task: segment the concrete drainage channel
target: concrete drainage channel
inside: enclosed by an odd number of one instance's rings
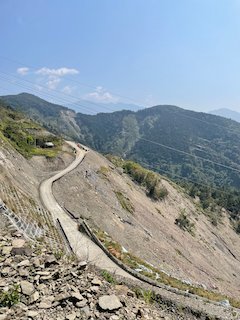
[[[63,228],[61,224],[59,219],[57,217],[56,224],[57,228],[59,231],[64,241],[66,248],[67,252],[71,254],[75,253],[74,252],[74,251],[71,245]]]
[[[96,236],[91,229],[84,220],[79,225],[79,231],[85,233],[94,243],[98,245],[111,260],[118,266],[138,280],[139,280],[151,286],[152,287],[163,289],[174,294],[193,299],[205,304],[207,303],[226,310],[226,307],[233,312],[237,312],[239,317],[240,316],[239,311],[239,309],[230,306],[227,306],[220,302],[216,302],[203,297],[197,296],[199,295],[192,294],[182,290],[165,285],[153,280],[146,277],[146,276],[142,275],[130,268],[124,264],[109,252],[107,249]],[[196,310],[192,310],[197,313],[198,311]],[[231,319],[227,317],[226,319]],[[240,318],[236,318],[236,319],[240,319]]]
[[[146,287],[150,290],[154,291],[159,298],[156,302],[164,301],[169,302],[177,306],[184,305],[184,307],[192,310],[194,314],[203,319],[221,319],[227,320],[234,319],[240,319],[240,310],[231,307],[227,307],[215,302],[202,297],[161,284],[139,274],[122,263],[113,256],[110,253],[97,238],[93,233],[87,224],[83,222],[80,227],[82,233],[86,234],[91,241],[105,256],[115,266],[129,277],[122,282],[130,282],[129,278],[130,278],[134,286]],[[61,214],[62,220],[67,226],[66,230],[70,233],[64,232],[65,229],[59,219],[59,227],[62,231],[62,235],[64,235],[65,239],[69,244],[71,248],[74,243],[73,237],[77,232],[71,222],[71,220],[75,220],[70,212],[66,212],[66,208],[61,208],[52,194],[52,186],[53,182],[59,179],[66,174],[73,170],[76,166],[80,164],[84,156],[79,153],[78,156],[69,167],[60,172],[56,175],[43,182],[40,188],[40,194],[43,203],[56,220]],[[67,142],[70,144],[76,149],[75,143]],[[71,234],[71,229],[72,227],[75,233]],[[232,316],[234,312],[236,316]]]

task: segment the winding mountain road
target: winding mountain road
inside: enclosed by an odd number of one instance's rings
[[[83,160],[87,152],[80,148],[74,142],[68,141],[67,142],[70,146],[76,150],[76,158],[68,167],[41,183],[40,188],[40,197],[44,205],[51,213],[55,222],[58,219],[65,234],[74,252],[80,259],[85,260],[95,265],[101,269],[104,269],[115,274],[138,282],[138,285],[144,286],[152,290],[154,288],[155,292],[159,294],[166,299],[186,307],[189,307],[193,310],[197,310],[215,317],[215,315],[219,319],[229,320],[234,319],[240,319],[240,313],[239,309],[231,308],[227,308],[223,305],[208,301],[208,303],[201,298],[193,295],[188,297],[183,291],[182,294],[178,293],[166,288],[154,287],[143,283],[119,267],[93,242],[84,234],[78,230],[78,225],[62,208],[57,202],[52,191],[52,186],[54,182],[76,168]]]
[[[85,156],[86,152],[78,147],[76,143],[69,141],[65,141],[76,150],[76,157],[74,161],[66,168],[53,176],[42,182],[40,186],[40,197],[43,204],[47,210],[51,213],[55,223],[58,219],[65,234],[74,252],[80,259],[88,261],[100,268],[107,270],[116,274],[122,276],[133,279],[133,277],[119,267],[110,259],[106,255],[101,249],[86,236],[78,230],[78,224],[72,219],[71,219],[57,202],[53,194],[52,190],[52,186],[54,182],[73,170],[81,163]]]

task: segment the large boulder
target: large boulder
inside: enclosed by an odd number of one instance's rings
[[[100,297],[98,303],[100,308],[105,311],[106,310],[107,310],[111,311],[116,310],[122,307],[122,304],[119,299],[116,295],[105,295]]]

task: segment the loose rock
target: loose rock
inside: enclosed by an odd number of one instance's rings
[[[122,304],[119,299],[116,295],[104,295],[99,298],[99,305],[102,310],[108,310],[113,311],[111,310],[116,310],[122,307]]]

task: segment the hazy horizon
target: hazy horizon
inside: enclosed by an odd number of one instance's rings
[[[2,40],[0,58],[0,95],[15,94],[24,91],[38,95],[52,102],[66,104],[83,98],[97,104],[104,102],[115,103],[119,102],[147,106],[170,104],[192,110],[206,112],[221,108],[227,108],[240,112],[239,84],[240,80],[240,62],[239,58],[240,44],[237,40],[240,33],[240,2],[236,0],[224,1],[191,0],[176,1],[138,0],[117,2],[113,1],[83,1],[71,0],[71,2],[42,0],[38,2],[10,0],[0,2],[0,32]]]

